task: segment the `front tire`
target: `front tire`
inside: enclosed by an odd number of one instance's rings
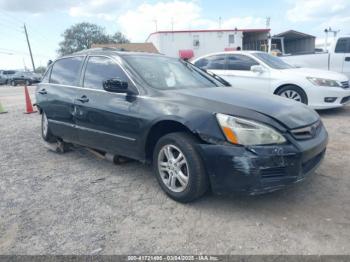
[[[308,104],[308,99],[306,94],[304,91],[304,90],[297,86],[292,85],[288,85],[278,90],[278,91],[276,94],[282,97],[284,97],[299,102],[306,104]]]
[[[13,80],[10,82],[11,86],[16,86],[16,82]]]
[[[208,180],[202,160],[197,152],[195,148],[197,141],[192,135],[185,133],[171,133],[160,138],[155,148],[153,155],[153,167],[158,181],[161,187],[169,197],[179,202],[185,203],[193,201],[203,195],[208,190]]]
[[[42,138],[46,141],[46,142],[51,143],[57,142],[57,138],[52,134],[50,129],[49,122],[45,113],[46,112],[42,112],[41,129]]]

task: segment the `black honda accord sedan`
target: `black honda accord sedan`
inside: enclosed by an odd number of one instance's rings
[[[192,201],[204,194],[210,188],[214,193],[242,192],[250,194],[258,194],[273,191],[303,180],[318,167],[325,154],[328,136],[318,114],[304,105],[281,97],[252,93],[235,88],[225,86],[214,77],[182,60],[154,54],[121,52],[111,49],[91,49],[60,58],[51,64],[36,91],[37,105],[42,115],[42,138],[49,142],[59,141],[81,145],[111,154],[125,157],[153,164],[154,172],[161,187],[172,198],[181,202]]]

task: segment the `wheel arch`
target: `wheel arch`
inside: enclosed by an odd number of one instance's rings
[[[146,161],[148,162],[152,161],[153,151],[155,147],[158,140],[163,136],[167,134],[178,132],[183,132],[191,134],[199,139],[201,138],[187,126],[185,124],[178,120],[174,120],[168,119],[170,120],[161,120],[153,124],[149,130],[149,131],[146,136],[144,149],[145,157]]]
[[[299,85],[291,83],[283,83],[285,84],[280,84],[280,85],[276,87],[273,93],[274,94],[276,95],[281,89],[287,86],[293,86],[301,89],[305,92]]]
[[[274,93],[272,94],[277,95],[280,90],[285,87],[290,86],[301,90],[305,96],[306,100],[306,105],[308,104],[309,100],[309,98],[306,92],[300,85],[294,84],[290,84],[286,83],[288,84],[283,84],[277,87],[274,92]]]

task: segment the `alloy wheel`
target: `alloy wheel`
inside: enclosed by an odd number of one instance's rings
[[[301,95],[297,92],[293,90],[285,90],[287,91],[283,91],[280,95],[280,96],[295,100],[295,101],[302,102],[302,100]]]
[[[158,167],[161,178],[165,186],[170,190],[177,193],[182,192],[186,189],[189,181],[189,170],[187,161],[185,156],[179,148],[173,145],[167,145],[163,146],[158,155]]]
[[[46,137],[48,134],[48,121],[47,117],[45,113],[43,113],[42,123],[42,127],[43,135]]]

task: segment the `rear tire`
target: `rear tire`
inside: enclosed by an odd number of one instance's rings
[[[203,195],[207,191],[209,183],[203,162],[195,148],[195,144],[199,142],[190,134],[180,132],[178,133],[171,133],[160,138],[155,147],[153,154],[153,166],[156,177],[161,187],[169,197],[179,202],[186,203],[193,201]]]
[[[308,99],[306,94],[304,91],[304,90],[297,86],[291,85],[287,85],[277,91],[276,94],[283,97],[294,100],[295,101],[303,103],[307,105],[308,103]]]
[[[49,122],[46,115],[44,111],[42,113],[41,127],[41,131],[42,137],[46,142],[51,143],[57,142],[57,138],[52,134],[50,129]]]

